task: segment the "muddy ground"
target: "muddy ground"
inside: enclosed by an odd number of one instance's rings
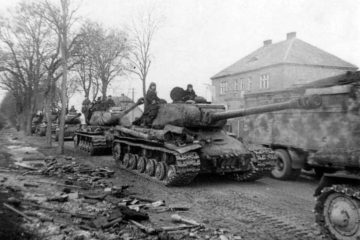
[[[267,178],[251,183],[239,183],[228,180],[220,176],[206,175],[198,176],[193,183],[185,187],[176,187],[168,188],[157,184],[148,180],[142,179],[133,174],[123,170],[117,170],[110,182],[114,185],[130,185],[129,190],[131,194],[154,200],[164,200],[169,204],[179,204],[191,207],[189,211],[181,212],[182,216],[198,221],[211,230],[208,234],[192,234],[191,238],[205,239],[204,238],[218,239],[222,236],[226,236],[230,239],[285,239],[323,239],[314,221],[313,209],[315,201],[312,195],[317,185],[317,180],[305,174],[297,181],[285,182]],[[112,169],[116,169],[111,155],[90,157],[84,154],[74,151],[72,143],[67,141],[65,155],[74,157],[77,162],[85,163],[95,167],[108,167]],[[55,148],[44,148],[44,138],[36,137],[21,137],[25,141],[21,144],[38,148],[38,151],[46,156],[55,154]],[[160,226],[167,225],[169,218],[169,213],[156,213],[151,213],[150,219],[152,226]],[[6,154],[11,153],[11,146],[16,145],[5,137],[10,132],[3,131],[0,137],[2,153]],[[1,160],[1,165],[5,166],[12,163],[8,160]],[[12,138],[20,137],[13,133]]]

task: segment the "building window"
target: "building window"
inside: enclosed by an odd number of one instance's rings
[[[239,89],[239,80],[235,80],[235,91],[238,91]]]
[[[244,90],[245,88],[245,80],[244,79],[240,79],[240,82],[241,90]]]
[[[226,84],[227,86],[226,81],[222,81],[221,83],[220,81],[220,94],[225,94],[226,90]]]
[[[260,77],[260,89],[268,89],[269,87],[269,74],[262,74]]]
[[[252,86],[252,79],[250,76],[247,80],[247,90],[251,90]]]

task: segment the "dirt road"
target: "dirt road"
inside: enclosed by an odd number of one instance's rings
[[[115,179],[115,184],[130,184],[135,192],[152,199],[162,199],[169,203],[178,203],[190,205],[192,210],[185,215],[191,218],[215,228],[223,229],[237,235],[245,237],[245,239],[323,239],[314,223],[313,209],[315,201],[313,197],[314,190],[317,185],[317,180],[303,176],[297,181],[285,182],[267,178],[251,183],[239,183],[228,180],[220,176],[204,175],[197,177],[191,185],[184,187],[177,187],[167,188],[145,179],[141,179],[132,173],[122,170],[118,170]],[[111,156],[83,156],[82,160],[97,165],[115,167],[114,162]],[[68,150],[73,152],[72,143],[67,143]],[[161,214],[156,220],[161,222]]]
[[[156,200],[165,200],[167,204],[179,204],[189,206],[191,210],[180,214],[204,224],[211,229],[219,229],[219,232],[228,232],[239,237],[238,239],[280,240],[291,239],[324,239],[320,234],[318,229],[314,222],[314,216],[312,212],[315,202],[312,196],[317,185],[317,180],[302,176],[298,181],[288,182],[278,181],[270,178],[266,178],[252,183],[239,183],[228,180],[220,176],[206,175],[198,176],[193,183],[188,186],[167,188],[151,181],[144,179],[124,170],[118,170],[112,179],[113,185],[131,185],[130,191],[134,194],[146,198]],[[111,156],[95,156],[91,157],[74,151],[72,142],[66,142],[66,154],[74,156],[77,162],[83,162],[91,166],[115,168],[115,164]],[[54,154],[54,148],[43,148],[45,139],[38,137],[30,137],[27,141],[31,146],[38,147],[38,150],[46,155]],[[170,213],[157,213],[151,215],[151,222],[157,226],[165,225]],[[11,143],[6,147],[11,150]],[[7,165],[6,161],[1,163]]]

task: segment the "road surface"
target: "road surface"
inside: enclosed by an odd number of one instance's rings
[[[186,204],[192,208],[189,212],[184,213],[185,216],[212,227],[227,231],[242,237],[242,239],[293,239],[323,239],[315,223],[313,211],[315,201],[313,194],[318,182],[309,176],[303,175],[296,181],[279,181],[267,177],[252,183],[240,183],[232,181],[220,176],[208,175],[199,175],[190,186],[168,188],[146,179],[140,178],[132,173],[119,169],[116,174],[114,184],[127,184],[132,185],[131,191],[142,196],[156,200],[164,200],[169,204]],[[78,158],[91,164],[116,168],[112,156],[87,156],[82,154]],[[73,152],[73,144],[67,141],[66,146],[69,153]],[[153,222],[161,222],[163,217],[159,214],[154,217]]]

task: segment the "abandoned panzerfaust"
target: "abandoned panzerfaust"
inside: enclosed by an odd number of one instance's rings
[[[224,105],[175,103],[167,104],[160,104],[158,112],[150,127],[142,127],[133,125],[130,127],[116,126],[113,144],[113,156],[116,162],[121,168],[126,169],[144,177],[151,179],[167,186],[188,184],[200,173],[213,173],[224,174],[237,181],[255,181],[272,170],[275,156],[268,148],[249,146],[229,135],[223,130],[227,119],[237,117],[292,108],[314,108],[322,104],[316,95],[281,103],[274,104],[248,109],[242,109],[234,111],[225,111]]]
[[[135,103],[131,106],[128,109],[124,110],[118,107],[112,107],[107,110],[100,110],[92,112],[91,116],[87,122],[87,126],[81,126],[74,134],[74,148],[89,154],[91,156],[97,153],[107,151],[112,149],[112,145],[114,133],[114,126],[119,125],[130,125],[129,121],[126,117],[126,115],[138,106],[142,104],[144,100],[141,98]]]

